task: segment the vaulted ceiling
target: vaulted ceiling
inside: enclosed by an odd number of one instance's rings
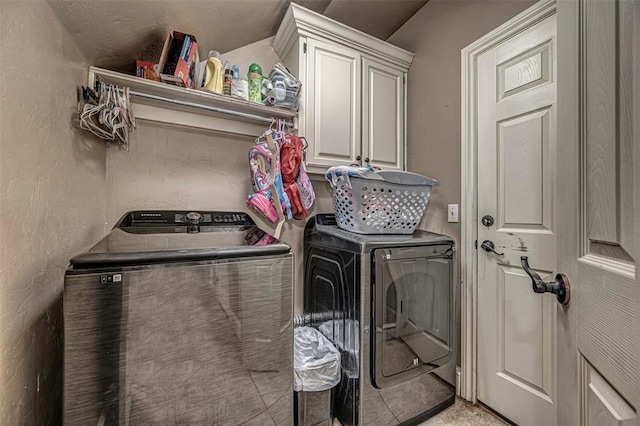
[[[49,4],[59,19],[70,32],[80,50],[90,64],[124,70],[147,49],[156,50],[161,47],[162,42],[168,31],[176,30],[195,35],[202,53],[212,50],[226,52],[274,35],[289,4],[290,0],[88,0],[48,0]],[[387,39],[427,2],[423,0],[295,0],[301,5],[380,39]]]

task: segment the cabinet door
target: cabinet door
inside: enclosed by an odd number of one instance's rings
[[[308,39],[307,65],[308,87],[306,109],[303,113],[306,119],[306,135],[309,145],[306,159],[307,165],[322,168],[337,165],[348,165],[357,161],[360,151],[360,118],[361,114],[360,105],[361,96],[360,81],[360,53],[331,43]],[[309,171],[315,171],[311,166]]]
[[[386,169],[404,170],[405,166],[404,154],[405,146],[405,103],[404,72],[366,58],[363,61],[363,100],[362,133],[363,158],[362,165],[367,166],[376,166]]]

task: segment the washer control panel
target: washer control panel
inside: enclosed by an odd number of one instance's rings
[[[256,225],[252,219],[244,212],[191,211],[190,211],[133,211],[125,215],[115,227],[125,229],[134,232],[133,228],[140,230],[147,229],[151,233],[155,228],[156,232],[169,232],[165,228],[173,228],[172,232],[190,232],[226,230],[225,228],[234,227],[247,227]],[[164,228],[162,231],[158,228]]]

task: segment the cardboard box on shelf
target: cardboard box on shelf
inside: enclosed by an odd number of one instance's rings
[[[159,64],[160,78],[163,82],[184,87],[191,88],[195,88],[195,66],[199,60],[196,38],[192,35],[175,31],[168,34],[164,45]]]
[[[158,70],[158,65],[151,62],[138,60],[136,62],[136,75],[141,78],[156,81],[160,81],[160,78]]]

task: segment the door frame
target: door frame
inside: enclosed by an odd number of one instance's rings
[[[479,39],[461,51],[461,165],[461,198],[463,207],[461,211],[461,242],[459,252],[460,260],[461,310],[461,359],[459,396],[473,403],[477,403],[477,330],[478,324],[477,251],[475,247],[478,233],[477,212],[478,191],[477,182],[477,82],[475,77],[477,70],[477,59],[483,53],[512,38],[528,28],[556,13],[556,0],[541,0],[504,24]]]
[[[633,62],[633,112],[637,118],[640,112],[640,55],[634,55]],[[633,13],[633,52],[640,52],[640,5],[635,5]],[[634,134],[634,165],[640,165],[640,119],[635,118],[633,130]],[[636,238],[635,244],[636,266],[636,279],[638,300],[640,300],[640,274],[638,271],[640,264],[640,238]],[[640,212],[640,194],[636,192],[635,197],[635,211]],[[640,407],[640,380],[638,380],[638,389],[635,407]],[[636,215],[635,226],[637,236],[640,229],[640,215]],[[640,173],[635,173],[635,184],[638,189],[640,186]],[[637,315],[637,329],[640,333],[640,315]],[[640,362],[638,362],[638,377],[640,377]],[[638,425],[640,425],[640,415],[638,418]]]

